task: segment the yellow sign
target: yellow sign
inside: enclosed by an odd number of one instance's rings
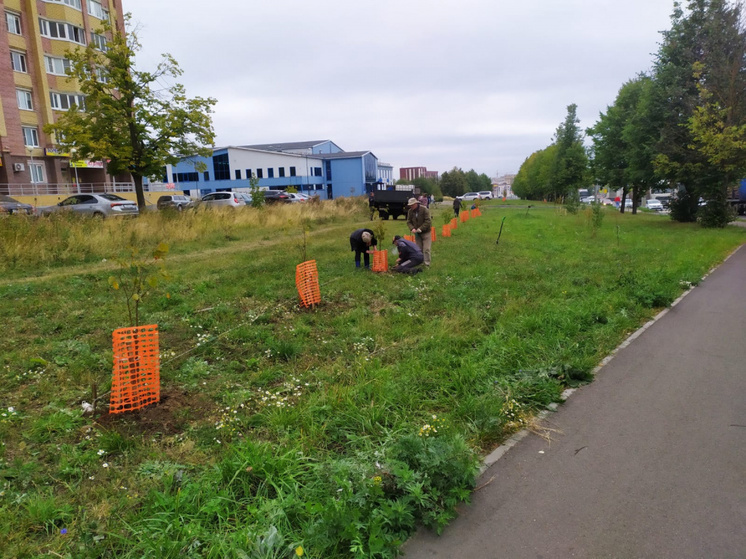
[[[103,169],[104,166],[102,161],[79,160],[77,161],[71,161],[70,166],[74,168],[96,168]]]

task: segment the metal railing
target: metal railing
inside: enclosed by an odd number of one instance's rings
[[[31,183],[0,184],[0,194],[23,196],[56,195],[65,195],[98,193],[109,192],[113,193],[130,192],[134,192],[134,182],[118,182],[116,183]]]

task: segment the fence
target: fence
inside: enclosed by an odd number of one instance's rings
[[[31,183],[0,184],[0,193],[9,195],[26,196],[87,194],[110,192],[108,193],[135,192],[135,187],[133,182],[118,182],[116,183]]]

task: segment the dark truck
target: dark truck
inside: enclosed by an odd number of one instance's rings
[[[407,203],[409,199],[415,196],[416,190],[414,185],[386,185],[379,183],[375,183],[370,194],[369,203],[372,213],[374,209],[378,211],[380,219],[387,220],[391,217],[396,220],[400,215],[406,216],[408,210]]]

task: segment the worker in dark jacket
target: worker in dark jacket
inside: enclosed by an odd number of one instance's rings
[[[355,251],[355,262],[356,268],[360,268],[361,262],[361,253],[364,258],[364,265],[366,269],[370,267],[370,259],[369,255],[372,251],[371,246],[377,246],[377,241],[372,230],[368,229],[357,229],[350,236],[350,241],[351,251]]]
[[[422,206],[416,198],[410,198],[408,204],[407,227],[415,237],[416,244],[424,255],[424,264],[429,267],[431,262],[431,219],[429,211],[426,206]]]
[[[393,239],[393,244],[396,246],[399,256],[396,261],[396,264],[391,271],[410,274],[416,274],[423,270],[417,267],[424,262],[424,258],[423,253],[415,243],[404,239],[397,234]]]
[[[456,219],[457,217],[458,219],[461,206],[461,200],[457,197],[456,197],[453,202],[453,208]]]

